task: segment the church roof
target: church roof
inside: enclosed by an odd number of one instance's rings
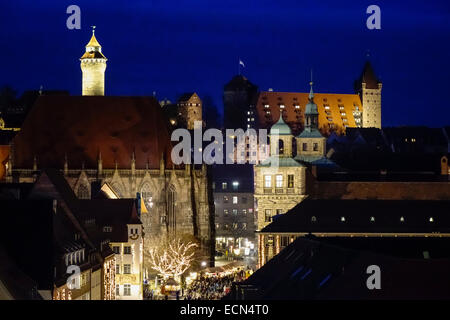
[[[159,168],[160,157],[163,153],[167,167],[173,166],[170,160],[171,142],[161,109],[156,99],[152,97],[77,96],[40,96],[29,113],[20,132],[14,139],[14,168],[32,168],[35,155],[39,169],[47,167],[58,168],[63,168],[65,156],[67,155],[69,168],[80,168],[84,162],[86,169],[97,168],[97,160],[100,151],[103,162],[103,169],[114,169],[117,161],[118,168],[130,169],[133,151],[135,153],[136,169],[145,169],[148,162],[148,167],[154,169]]]
[[[301,132],[297,137],[298,138],[324,138],[320,131],[315,128],[311,128],[313,129],[306,129]]]
[[[289,126],[284,122],[282,114],[280,114],[280,118],[279,118],[278,122],[271,126],[270,133],[272,135],[278,134],[279,135],[292,135],[292,132]],[[274,131],[277,130],[277,132]]]

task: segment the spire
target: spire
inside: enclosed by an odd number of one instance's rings
[[[311,68],[311,73],[310,86],[309,100],[312,101],[313,101],[314,96],[313,87],[313,71]]]
[[[312,103],[313,102],[314,96],[313,87],[313,83],[311,80],[310,84],[310,88],[309,99]]]
[[[98,42],[95,36],[95,30],[96,26],[91,26],[92,28],[92,36],[89,42],[86,46],[87,47],[100,47],[101,49],[101,45]]]

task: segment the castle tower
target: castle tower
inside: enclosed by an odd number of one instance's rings
[[[106,63],[107,59],[102,53],[102,47],[98,42],[95,36],[95,27],[93,25],[92,36],[89,42],[86,46],[86,51],[80,59],[81,63],[82,77],[82,95],[95,95],[104,96],[104,76],[106,68]]]
[[[194,130],[194,121],[202,121],[202,102],[198,95],[194,92],[195,93],[187,93],[182,95],[177,102],[177,106],[180,119],[183,126],[189,130]]]
[[[361,77],[355,83],[355,90],[360,96],[362,104],[363,110],[363,127],[365,128],[372,127],[377,128],[381,128],[381,96],[382,82],[378,80],[374,71],[369,61],[367,61],[364,67]]]

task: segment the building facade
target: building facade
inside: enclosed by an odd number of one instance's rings
[[[334,132],[339,134],[343,134],[347,128],[360,127],[381,127],[381,82],[376,78],[375,73],[369,62],[367,62],[360,78],[355,83],[355,94],[347,94],[315,93],[315,102],[318,108],[318,128],[324,136]],[[303,129],[306,107],[309,97],[308,93],[288,92],[276,92],[271,90],[260,92],[257,99],[256,108],[257,117],[260,128],[270,128],[277,120],[282,112],[286,123],[290,126],[295,134],[299,134]]]
[[[215,178],[215,186],[213,190],[214,194],[216,234],[216,251],[224,254],[228,256],[234,255],[243,256],[251,255],[256,252],[255,238],[256,224],[256,216],[254,208],[254,204],[253,187],[249,181],[245,181],[242,176],[231,174],[232,177],[223,178]]]

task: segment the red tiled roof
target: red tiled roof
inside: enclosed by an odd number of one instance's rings
[[[100,151],[103,162],[103,168],[115,168],[116,160],[119,168],[131,168],[132,153],[135,153],[136,169],[145,169],[148,161],[150,168],[159,168],[160,157],[163,153],[166,160],[166,166],[172,167],[170,159],[171,143],[162,112],[157,100],[152,97],[75,96],[40,96],[28,115],[20,132],[14,139],[14,168],[32,168],[34,156],[37,157],[38,168],[52,167],[57,168],[62,168],[64,164],[65,154],[67,154],[69,168],[80,168],[84,161],[85,168],[97,168],[97,159]]]

